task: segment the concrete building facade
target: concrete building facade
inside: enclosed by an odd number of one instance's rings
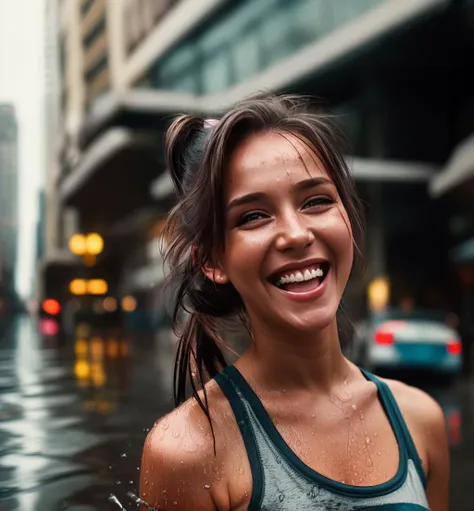
[[[331,0],[245,0],[237,2],[228,0],[123,0],[83,1],[65,0],[60,3],[59,39],[62,125],[65,135],[61,144],[57,190],[62,206],[76,210],[78,230],[102,232],[107,246],[98,265],[114,282],[111,293],[143,296],[144,307],[156,307],[163,274],[155,241],[173,197],[161,150],[162,137],[171,116],[184,111],[213,115],[248,95],[260,90],[301,92],[325,98],[324,107],[337,114],[351,142],[353,171],[362,197],[367,203],[367,274],[352,286],[354,308],[363,311],[367,285],[374,277],[389,276],[394,304],[408,295],[430,306],[454,308],[458,291],[452,281],[452,262],[448,254],[453,240],[449,219],[455,204],[449,199],[435,200],[429,192],[446,172],[454,151],[474,130],[472,116],[465,115],[472,104],[472,84],[467,75],[474,46],[472,34],[472,2],[460,0]],[[471,179],[468,171],[456,183]]]

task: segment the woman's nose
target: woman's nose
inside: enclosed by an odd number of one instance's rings
[[[308,225],[304,221],[296,212],[287,216],[280,222],[278,236],[276,242],[276,247],[280,250],[284,251],[293,249],[300,249],[305,248],[310,245],[314,240],[314,236]]]

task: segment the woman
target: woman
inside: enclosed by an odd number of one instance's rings
[[[359,204],[353,183],[337,143],[336,133],[324,116],[308,113],[303,100],[288,96],[268,96],[242,102],[217,121],[183,115],[172,124],[166,136],[166,154],[179,199],[170,216],[167,232],[170,279],[178,285],[175,301],[174,326],[187,310],[180,335],[175,376],[175,396],[179,407],[155,424],[145,443],[142,463],[140,497],[156,509],[203,510],[352,510],[366,509],[447,511],[448,455],[442,410],[429,396],[400,382],[377,379],[345,359],[339,344],[337,314],[360,238]],[[226,367],[219,332],[222,318],[240,317],[253,337],[250,348],[231,366]],[[192,385],[193,397],[185,401],[186,380]]]

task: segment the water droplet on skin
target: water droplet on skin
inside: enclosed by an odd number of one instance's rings
[[[296,444],[297,446],[301,446],[301,441],[299,440],[297,440]]]
[[[112,469],[112,465],[109,465],[108,469],[109,468],[110,471]]]
[[[132,481],[131,479],[128,484],[131,485],[135,484],[134,483],[133,479]]]
[[[119,485],[121,485],[121,481],[117,480],[116,483],[117,487]]]
[[[205,484],[203,488],[206,489],[210,489],[211,486],[209,484]]]
[[[355,411],[357,408],[356,404],[352,404],[352,407]]]
[[[380,451],[376,453],[378,454],[376,455],[381,456],[381,452]]]
[[[172,434],[172,435],[174,438],[178,438],[180,435],[181,434],[177,431],[173,431]]]
[[[176,506],[178,503],[179,502],[175,501],[172,503]]]
[[[378,435],[378,433],[374,433],[374,437],[377,437]]]
[[[126,453],[122,453],[121,456],[121,458],[127,458],[127,454]]]
[[[238,470],[239,474],[243,474],[244,472],[244,470],[241,466]]]
[[[371,460],[369,459],[367,462],[367,466],[371,467],[373,464]]]
[[[196,451],[197,448],[196,445],[188,443],[185,443],[183,446],[183,450],[186,452],[192,453]]]
[[[360,412],[360,418],[362,421],[364,417],[363,412]]]
[[[162,491],[163,494],[166,494],[167,492],[166,488],[165,490]]]
[[[165,422],[163,422],[162,426],[164,430],[167,430],[169,427],[169,423]]]
[[[314,418],[315,418],[315,414],[312,414],[311,417]]]
[[[370,443],[370,438],[368,437],[367,436],[365,440],[367,445],[368,444]]]

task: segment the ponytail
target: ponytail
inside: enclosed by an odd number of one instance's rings
[[[173,387],[175,406],[181,405],[187,398],[189,393],[194,397],[208,420],[215,440],[205,385],[208,380],[214,378],[227,364],[223,352],[224,347],[228,349],[218,333],[218,320],[235,316],[242,310],[242,303],[239,295],[232,284],[217,284],[209,280],[202,271],[202,267],[208,265],[211,258],[210,252],[205,253],[196,241],[203,238],[202,230],[196,229],[196,219],[200,213],[199,203],[194,196],[196,173],[199,169],[201,158],[213,127],[217,121],[205,121],[197,117],[186,115],[175,120],[167,132],[165,140],[165,152],[171,175],[178,197],[178,204],[171,210],[163,235],[171,242],[163,256],[170,269],[167,281],[168,286],[175,287],[172,302],[172,326],[179,340],[174,364]]]

